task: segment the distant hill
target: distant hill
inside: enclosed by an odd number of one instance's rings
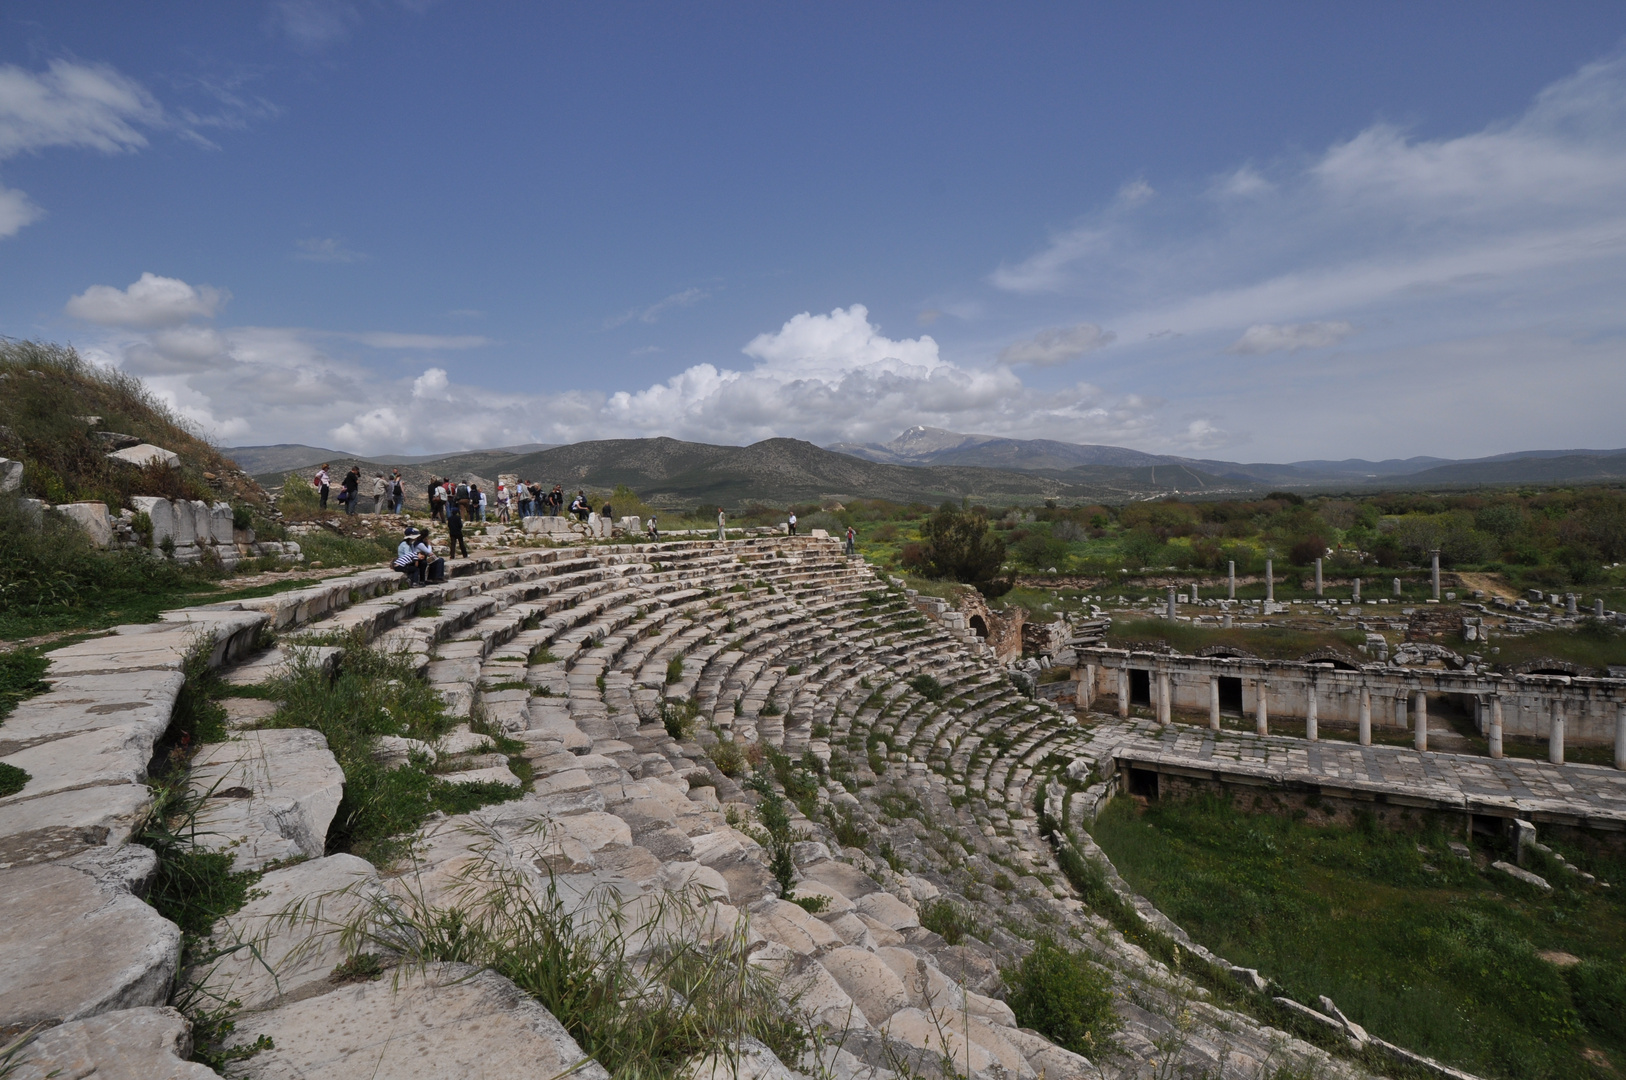
[[[267,486],[280,484],[288,471],[306,474],[323,461],[331,462],[336,476],[358,463],[366,477],[400,466],[413,504],[433,477],[494,479],[501,473],[516,473],[525,479],[605,491],[624,483],[658,505],[770,503],[870,497],[935,503],[947,498],[1031,502],[1044,498],[1114,502],[1178,493],[1245,497],[1276,488],[1414,487],[1612,481],[1626,474],[1626,451],[1528,451],[1463,462],[1437,458],[1310,460],[1287,463],[1244,463],[1153,454],[1115,446],[1001,438],[916,426],[885,444],[839,444],[824,448],[796,439],[771,439],[745,447],[693,443],[667,438],[602,440],[559,446],[503,447],[444,455],[353,457],[339,451],[296,444],[233,448],[229,451]]]
[[[1403,478],[1408,485],[1516,484],[1557,483],[1604,483],[1626,479],[1626,452],[1615,451],[1606,453],[1586,452],[1550,456],[1539,453],[1511,459],[1505,457],[1447,464],[1410,474]]]

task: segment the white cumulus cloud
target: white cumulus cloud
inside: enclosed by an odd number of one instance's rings
[[[43,211],[38,207],[21,191],[0,186],[0,240],[13,235],[42,216]]]
[[[999,362],[1008,365],[1023,364],[1038,367],[1054,366],[1073,360],[1116,341],[1116,335],[1092,323],[1081,323],[1070,327],[1050,328],[1042,330],[1030,339],[1011,344],[999,352]]]
[[[1303,349],[1325,348],[1336,344],[1355,333],[1355,328],[1348,322],[1333,321],[1329,322],[1309,322],[1283,325],[1257,324],[1249,327],[1226,351],[1238,355],[1262,355],[1281,351],[1296,352]]]
[[[178,325],[191,319],[212,317],[229,297],[229,293],[206,285],[193,286],[181,280],[144,272],[139,279],[124,290],[104,285],[94,285],[68,301],[64,310],[71,316],[102,325],[132,328],[150,328]]]

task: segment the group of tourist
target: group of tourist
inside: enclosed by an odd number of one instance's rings
[[[373,500],[373,513],[391,512],[401,514],[404,503],[405,493],[399,469],[395,469],[389,479],[377,472],[369,485],[369,493]],[[337,500],[348,515],[358,513],[363,480],[359,466],[352,466],[341,481]],[[331,491],[330,464],[323,463],[313,477],[312,484],[318,496],[320,509],[324,511],[328,508]]]

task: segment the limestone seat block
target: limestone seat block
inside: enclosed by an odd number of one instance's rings
[[[145,815],[153,794],[144,784],[130,783],[117,785],[79,788],[33,798],[24,798],[28,790],[0,802],[0,871],[13,866],[54,861],[88,849],[124,843]]]
[[[439,779],[448,783],[480,783],[499,784],[517,788],[522,786],[522,780],[504,764],[469,769],[440,775]]]
[[[888,893],[876,892],[859,898],[854,902],[859,913],[895,931],[901,931],[920,926],[918,914],[904,902]]]
[[[154,740],[168,727],[174,700],[185,678],[179,671],[159,671],[144,677],[133,675],[110,680],[87,680],[93,685],[73,690],[57,688],[19,704],[0,728],[0,758],[35,744],[109,728],[135,728],[150,731]]]
[[[144,1007],[116,1011],[66,1023],[42,1032],[20,1055],[20,1065],[7,1080],[45,1080],[48,1076],[64,1080],[83,1080],[94,1076],[95,1080],[218,1080],[218,1074],[203,1064],[185,1060],[191,1051],[190,1024],[177,1009],[165,1007]]]
[[[41,864],[0,870],[0,1028],[27,1027],[37,1023],[75,1020],[109,1012],[164,1004],[179,960],[180,930],[143,901],[113,882],[99,882],[92,873],[61,864]]]
[[[900,1009],[911,1007],[910,995],[902,981],[882,957],[859,948],[849,946],[833,950],[820,957],[819,962],[859,1007],[872,1024],[882,1023]]]
[[[347,985],[315,997],[240,1018],[234,1040],[246,1044],[265,1033],[276,1046],[229,1067],[228,1076],[247,1080],[298,1077],[302,1080],[350,1080],[362,1076],[409,1080],[528,1080],[561,1075],[585,1057],[563,1026],[544,1008],[498,974],[464,965],[438,963],[403,978],[398,988],[390,977]],[[606,1070],[590,1061],[570,1074],[583,1080],[609,1080]]]
[[[946,1009],[927,1011],[911,1008],[896,1013],[880,1028],[886,1035],[916,1047],[941,1052],[946,1048],[949,1057],[960,1072],[973,1077],[1001,1076],[1018,1080],[1032,1080],[1037,1074],[1024,1056],[991,1025],[965,1012]]]
[[[207,849],[232,851],[237,870],[255,869],[270,862],[302,855],[314,858],[323,855],[328,828],[343,796],[344,775],[321,733],[306,728],[245,731],[239,740],[203,746],[194,760],[190,783],[193,792],[210,793],[197,817],[198,842]]]
[[[1089,1059],[1051,1043],[1046,1039],[1025,1029],[1015,1028],[1001,1032],[1002,1036],[1026,1057],[1032,1069],[1049,1080],[1082,1080],[1098,1077],[1099,1073]]]
[[[258,895],[237,912],[219,921],[213,928],[209,944],[213,949],[232,950],[186,973],[186,981],[207,991],[208,1000],[240,1000],[245,1010],[257,1010],[331,989],[327,976],[347,957],[339,939],[343,928],[382,895],[377,871],[368,861],[342,853],[304,862],[268,873],[254,887]]]
[[[844,946],[844,942],[830,927],[797,905],[777,898],[765,898],[750,907],[751,926],[769,940],[780,943],[799,955],[811,955],[824,948]]]

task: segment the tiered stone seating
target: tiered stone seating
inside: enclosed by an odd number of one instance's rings
[[[451,902],[471,859],[499,857],[509,872],[578,900],[607,885],[629,900],[678,886],[706,889],[714,925],[747,922],[756,962],[775,971],[810,1022],[832,1029],[822,1058],[784,1064],[839,1079],[891,1080],[888,1064],[950,1050],[956,1073],[979,1080],[1099,1076],[1092,1064],[1016,1027],[1011,1011],[995,998],[1000,968],[1018,961],[1027,939],[1062,926],[1116,965],[1117,979],[1172,976],[1080,912],[1031,823],[1034,798],[1075,744],[1070,718],[1021,696],[999,668],[916,610],[903,595],[830,540],[765,536],[724,543],[708,540],[566,548],[452,562],[447,583],[401,592],[397,575],[372,571],[250,604],[254,621],[278,629],[283,650],[358,640],[409,654],[462,724],[430,751],[461,769],[447,778],[520,783],[480,732],[496,729],[522,745],[532,784],[520,798],[434,822],[418,840],[414,863],[385,876],[348,855],[322,858],[267,874],[260,887],[282,903],[331,896],[336,880]],[[798,895],[826,898],[818,914],[778,897],[763,848],[732,821],[757,798],[713,764],[707,749],[724,740],[817,761],[830,772],[794,823],[811,838],[797,845]],[[239,1036],[275,1032],[276,1056],[259,1059],[295,1074],[299,1063],[327,1051],[309,1017],[343,1013],[357,997],[322,983],[336,958],[281,940],[265,954],[294,958],[283,984],[233,965],[188,977],[244,997]],[[243,851],[260,862],[292,853],[318,856],[332,789],[306,780],[297,829],[281,830],[251,807],[293,790],[269,769],[242,808]],[[941,897],[963,906],[983,928],[955,947],[920,925],[922,905]],[[1228,1017],[1228,1045],[1267,1047],[1275,1036]],[[272,913],[263,903],[242,911],[216,934],[248,934]],[[568,1036],[550,1031],[538,1060],[574,1061]],[[478,1001],[501,1030],[521,1006],[486,995]],[[694,715],[692,733],[675,739],[662,721],[669,712]],[[868,834],[867,850],[841,846],[836,822]],[[943,694],[930,701],[908,685],[917,675],[932,675]],[[244,771],[242,751],[213,751],[223,772]],[[241,678],[257,678],[287,658],[267,653]],[[1153,1038],[1171,1029],[1156,1017],[1140,1021]],[[421,977],[447,986],[441,970]]]

